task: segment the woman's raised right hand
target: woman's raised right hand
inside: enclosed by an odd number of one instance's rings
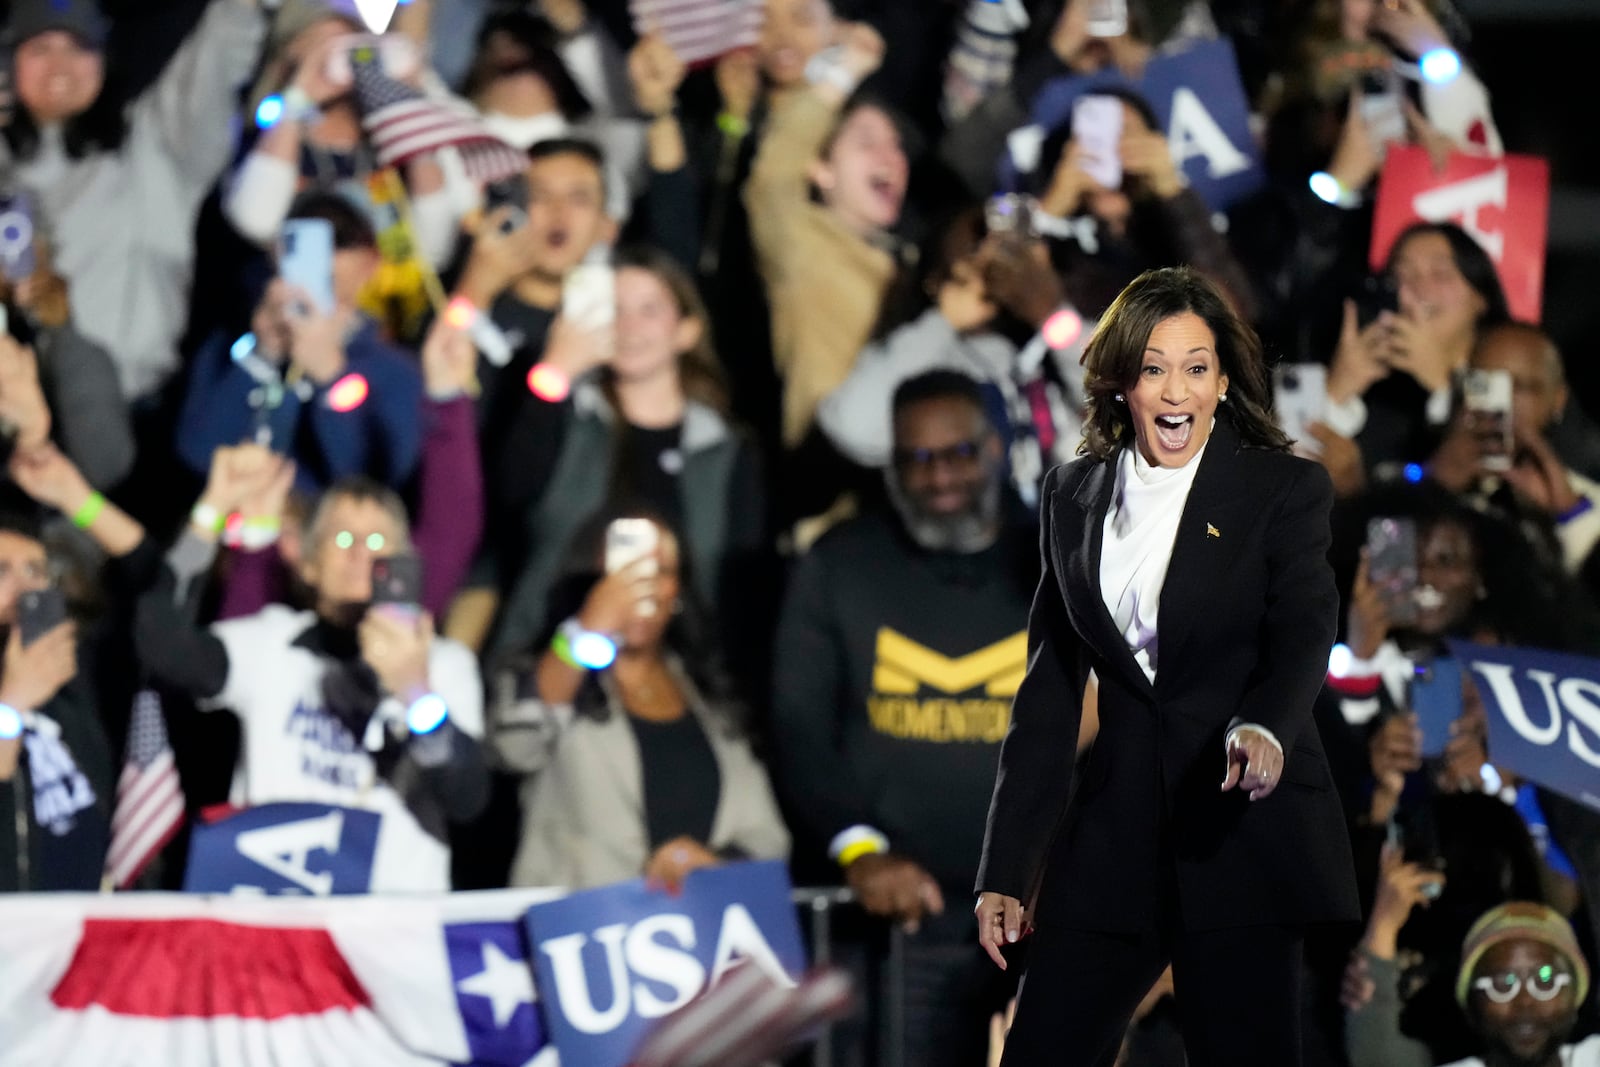
[[[975,909],[977,919],[980,944],[1001,970],[1006,970],[1008,965],[1000,950],[1002,945],[1015,943],[1026,933],[1025,910],[1019,899],[998,893],[985,891],[981,893]]]
[[[634,618],[651,613],[644,609],[645,603],[656,599],[656,583],[660,564],[654,556],[638,561],[604,577],[593,587],[578,615],[579,624],[586,630],[613,635],[620,634]]]

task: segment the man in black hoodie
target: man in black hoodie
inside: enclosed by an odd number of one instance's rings
[[[775,670],[775,763],[789,818],[797,833],[796,861],[827,852],[868,911],[906,924],[906,1062],[933,1067],[984,1062],[989,1016],[1007,1001],[1012,988],[975,945],[966,901],[978,859],[998,748],[1007,728],[1012,697],[1026,667],[1026,622],[1038,570],[1037,529],[1006,494],[1001,441],[987,418],[978,383],[959,373],[938,370],[904,382],[893,396],[894,454],[885,478],[895,515],[864,515],[829,532],[800,563],[780,620]]]

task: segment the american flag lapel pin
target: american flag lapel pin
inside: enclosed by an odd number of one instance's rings
[[[1217,527],[1208,522],[1206,526],[1206,536],[1209,538],[1216,538],[1220,539],[1220,532]]]

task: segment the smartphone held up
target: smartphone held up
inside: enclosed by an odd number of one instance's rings
[[[279,275],[289,286],[310,299],[312,307],[301,309],[307,315],[331,315],[335,309],[334,274],[335,239],[333,224],[324,218],[289,219],[284,223],[279,248]]]
[[[1280,426],[1293,442],[1297,454],[1313,457],[1321,453],[1320,443],[1311,435],[1311,425],[1325,421],[1327,405],[1327,369],[1322,364],[1283,364],[1274,369],[1275,410]]]
[[[1513,383],[1510,371],[1473,369],[1467,372],[1463,381],[1463,400],[1466,425],[1479,447],[1480,461],[1484,469],[1497,472],[1509,471],[1513,465],[1514,445],[1512,415]]]
[[[1415,624],[1418,614],[1417,594],[1419,573],[1417,528],[1414,521],[1406,518],[1378,517],[1369,521],[1366,540],[1368,581],[1378,592],[1384,603],[1390,626],[1407,626]]]
[[[605,570],[608,575],[615,574],[636,564],[640,565],[641,577],[653,578],[658,572],[657,554],[660,541],[659,527],[650,519],[618,519],[608,525],[605,536]],[[655,615],[659,607],[652,598],[640,601],[639,614],[646,617]]]

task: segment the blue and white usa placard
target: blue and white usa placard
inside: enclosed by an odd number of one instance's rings
[[[1109,87],[1128,89],[1145,98],[1156,114],[1177,165],[1192,187],[1214,212],[1224,210],[1258,190],[1265,180],[1260,155],[1249,121],[1249,107],[1232,44],[1224,39],[1200,41],[1181,51],[1152,57],[1141,77],[1132,80],[1114,69],[1049,82],[1034,102],[1030,121],[1041,137],[1068,126],[1076,99]],[[1005,168],[1011,175],[1035,170],[1034,166],[1012,159]],[[1039,159],[1036,168],[1046,174],[1058,161]]]
[[[695,872],[687,878],[680,895],[670,895],[637,880],[574,894],[529,908],[526,919],[545,1025],[565,1067],[624,1067],[654,1023],[680,1009],[737,964],[746,962],[793,986],[806,963],[785,865],[776,862],[734,864]]]
[[[196,825],[192,833],[184,889],[189,892],[228,893],[243,890],[272,894],[326,896],[369,892],[380,822],[378,813],[323,804],[301,803],[275,803],[249,808],[212,823]]]
[[[1487,712],[1489,753],[1494,764],[1600,811],[1600,660],[1538,650],[1450,642],[1452,654],[1466,666],[1468,674],[1482,698]]]

